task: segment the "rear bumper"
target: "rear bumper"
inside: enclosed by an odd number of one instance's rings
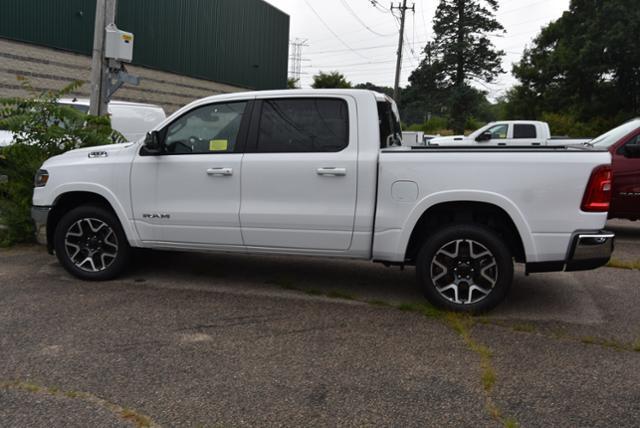
[[[559,261],[552,261],[526,264],[526,273],[538,273],[542,272],[591,270],[606,265],[609,261],[614,250],[615,234],[607,231],[598,231],[596,232],[576,232],[573,236],[568,251],[566,259]]]
[[[596,233],[580,233],[574,236],[569,254],[567,260],[566,271],[571,271],[588,270],[597,268],[607,264],[610,259],[614,249],[615,234],[611,232],[603,231]]]
[[[46,206],[32,206],[31,211],[31,216],[34,223],[35,229],[35,233],[36,239],[38,243],[43,245],[47,245],[47,224],[49,213],[52,207]]]

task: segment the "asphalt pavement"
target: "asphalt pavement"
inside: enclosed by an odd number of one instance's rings
[[[48,426],[185,426],[202,427],[235,426],[545,426],[638,427],[640,421],[640,270],[605,268],[588,272],[543,274],[526,277],[518,270],[510,297],[489,315],[473,318],[441,313],[425,304],[415,286],[414,269],[387,268],[365,262],[289,257],[151,252],[139,254],[133,268],[120,280],[102,283],[84,283],[69,276],[42,248],[27,246],[0,252],[0,427]],[[617,247],[621,259],[640,259],[640,244],[633,225],[618,225],[628,243]]]
[[[640,221],[635,221],[617,220],[610,220],[607,225],[607,229],[616,233],[616,249],[613,257],[614,261],[623,261],[636,262],[640,263]]]

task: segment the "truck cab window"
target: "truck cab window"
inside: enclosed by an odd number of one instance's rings
[[[501,125],[496,125],[488,129],[488,132],[490,132],[492,136],[492,139],[505,139],[507,138],[508,130],[508,125],[506,124],[499,124]]]
[[[535,125],[527,124],[515,124],[514,127],[514,132],[513,139],[533,139],[537,138],[536,128]]]
[[[379,123],[380,143],[380,148],[383,149],[389,147],[402,145],[402,133],[400,123],[396,115],[393,110],[391,103],[382,101],[377,103]]]
[[[342,99],[320,98],[300,98],[298,99],[278,99],[264,100],[259,128],[257,147],[257,152],[264,153],[319,152],[339,152],[348,146],[349,140],[349,120],[347,103]]]
[[[229,153],[234,152],[238,135],[247,103],[243,102],[232,102],[234,103],[212,104],[197,108],[180,117],[168,126],[165,141],[166,153],[171,154],[196,154]]]

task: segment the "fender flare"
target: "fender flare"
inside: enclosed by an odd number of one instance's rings
[[[408,247],[410,238],[416,226],[422,215],[434,206],[445,203],[460,202],[475,202],[487,204],[495,206],[506,212],[513,222],[520,236],[524,249],[527,261],[535,261],[536,247],[530,227],[520,209],[509,199],[497,193],[477,190],[453,190],[434,193],[429,195],[418,202],[405,220],[399,242],[398,254],[404,255]]]
[[[120,202],[113,192],[106,187],[96,183],[76,182],[71,183],[66,183],[56,187],[52,194],[54,205],[60,198],[66,194],[74,192],[82,192],[95,194],[102,197],[107,201],[119,220],[127,239],[132,246],[136,246],[139,242],[139,237],[131,222],[129,221],[129,217],[125,208]]]

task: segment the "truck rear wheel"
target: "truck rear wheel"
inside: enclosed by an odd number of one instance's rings
[[[116,216],[110,211],[100,206],[86,205],[75,208],[63,215],[57,225],[54,235],[54,246],[57,258],[65,269],[73,275],[83,280],[102,281],[112,279],[118,275],[125,269],[130,257],[131,250],[123,230]]]
[[[458,224],[446,227],[427,239],[418,254],[416,262],[417,278],[423,289],[425,297],[437,307],[458,312],[480,313],[490,310],[502,301],[509,291],[513,278],[513,259],[509,248],[501,238],[492,230],[479,225]]]

